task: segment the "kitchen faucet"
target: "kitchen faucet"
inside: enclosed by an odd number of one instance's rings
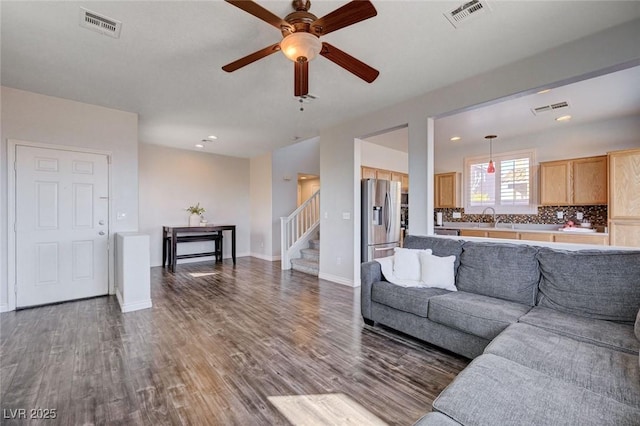
[[[482,217],[486,214],[487,210],[491,210],[492,212],[492,216],[494,227],[496,223],[496,213],[494,208],[492,207],[486,207],[482,212]],[[480,218],[478,221],[478,227],[480,227]]]

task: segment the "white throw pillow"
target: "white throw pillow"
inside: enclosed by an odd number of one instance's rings
[[[394,256],[387,257],[374,259],[381,265],[381,270],[382,274],[387,281],[393,284],[404,287],[427,287],[421,281],[409,280],[405,280],[399,279],[395,277],[393,272]]]
[[[452,291],[457,291],[455,284],[454,263],[455,265],[456,256],[439,257],[429,253],[420,253],[421,267],[421,281],[428,287],[440,288]]]
[[[420,252],[426,252],[431,253],[431,250],[423,250],[409,249],[396,247],[394,250],[394,261],[393,272],[395,277],[402,280],[406,280],[421,281],[421,271]]]

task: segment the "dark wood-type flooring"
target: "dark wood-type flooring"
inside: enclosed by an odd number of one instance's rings
[[[13,409],[56,409],[57,419],[37,424],[97,424],[288,425],[286,418],[267,400],[268,396],[343,393],[389,424],[410,425],[430,409],[433,400],[469,361],[376,325],[375,329],[363,325],[359,305],[359,290],[328,282],[296,271],[281,271],[279,263],[241,257],[236,268],[228,261],[178,265],[175,275],[160,267],[152,268],[152,292],[153,308],[122,314],[115,297],[103,297],[0,314],[0,424],[27,424],[5,418]]]

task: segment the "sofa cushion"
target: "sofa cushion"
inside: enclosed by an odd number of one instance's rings
[[[626,322],[633,322],[640,307],[640,251],[622,251],[590,250],[570,251],[541,248],[538,253],[542,277],[539,288],[538,305],[556,310],[589,318]]]
[[[375,302],[383,304],[402,311],[408,312],[423,317],[427,317],[428,311],[428,300],[432,297],[450,293],[447,290],[435,288],[421,288],[401,287],[385,281],[373,282],[371,300]]]
[[[406,248],[417,249],[431,249],[433,255],[442,257],[454,255],[456,259],[454,266],[456,272],[460,263],[460,256],[462,252],[463,241],[447,238],[438,237],[416,236],[410,235],[405,238],[403,246]]]
[[[576,340],[526,324],[520,323],[509,327],[488,345],[484,353],[506,358],[523,366],[590,391],[594,393],[640,409],[640,374],[637,356]]]
[[[533,308],[525,315],[520,318],[519,322],[531,325],[578,340],[604,347],[633,354],[638,354],[640,347],[640,342],[635,338],[632,325],[581,317],[537,306]]]
[[[535,305],[537,286],[540,278],[538,262],[536,258],[537,248],[525,245],[508,244],[485,242],[474,242],[466,241],[463,247],[456,283],[458,290],[499,298],[531,306]]]
[[[428,287],[433,287],[440,288],[452,291],[457,291],[455,284],[455,273],[454,266],[457,258],[453,255],[444,257],[432,255],[429,249],[420,252],[421,268],[421,281]]]
[[[437,398],[433,404],[434,409],[464,425],[544,425],[601,426],[606,425],[625,426],[638,425],[640,410],[607,397],[592,392],[588,390],[523,366],[507,359],[490,354],[483,354],[472,362]]]
[[[418,420],[413,426],[457,426],[461,424],[439,412],[430,412],[425,415]]]
[[[530,308],[529,306],[476,294],[459,291],[431,298],[429,302],[428,318],[433,321],[456,329],[471,334],[490,340],[494,338],[502,331],[511,324],[517,322],[518,318],[525,314]]]

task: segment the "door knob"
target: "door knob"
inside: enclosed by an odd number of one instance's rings
[[[104,231],[100,231],[99,234],[99,235],[103,236],[101,235],[105,235],[105,232]]]
[[[105,221],[104,220],[100,220],[99,223],[99,225],[104,225],[105,223]]]

